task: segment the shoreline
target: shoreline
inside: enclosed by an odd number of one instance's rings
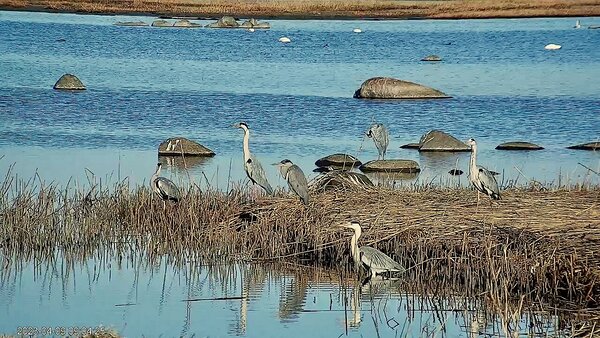
[[[314,6],[303,9],[295,8],[288,9],[279,3],[267,8],[254,7],[242,3],[221,5],[221,10],[199,10],[197,4],[185,3],[159,8],[145,8],[143,3],[138,7],[127,6],[127,3],[116,3],[111,7],[100,5],[89,7],[91,3],[71,1],[61,2],[54,0],[0,0],[0,11],[15,11],[66,14],[115,16],[119,15],[150,17],[165,19],[182,18],[194,20],[216,20],[225,15],[229,15],[238,18],[255,18],[261,20],[366,20],[370,21],[391,20],[457,20],[480,19],[510,19],[590,17],[600,16],[600,3],[586,2],[582,0],[571,2],[563,0],[551,0],[552,4],[544,7],[545,2],[527,6],[517,1],[496,5],[491,2],[481,1],[477,6],[461,8],[466,4],[465,0],[459,1],[445,0],[414,2],[399,1],[397,7],[384,2],[379,5],[371,5],[355,8],[350,3],[348,8],[337,9],[335,4],[325,4],[319,8]]]

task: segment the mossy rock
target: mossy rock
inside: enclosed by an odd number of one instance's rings
[[[411,82],[387,77],[374,77],[363,82],[361,86],[354,94],[354,98],[381,99],[431,99],[450,98],[449,96],[442,92],[435,89]]]
[[[177,137],[173,138],[170,138],[164,141],[159,145],[158,152],[159,156],[181,156],[182,154],[186,156],[202,156],[211,157],[215,155],[213,151],[202,145],[194,141],[181,137]]]
[[[52,87],[57,90],[86,90],[86,87],[84,85],[75,75],[71,74],[65,74],[55,83],[56,84]]]
[[[317,160],[314,164],[318,167],[346,167],[350,168],[359,166],[363,163],[355,157],[351,155],[347,154],[338,153],[336,154],[332,154]]]
[[[419,151],[454,152],[460,152],[464,151],[466,152],[471,150],[469,146],[463,142],[451,135],[439,130],[431,130],[423,135],[420,140],[420,144]]]
[[[497,146],[495,149],[500,150],[540,150],[544,149],[544,148],[536,144],[535,144],[528,142],[518,141],[514,141],[516,142],[509,142],[503,143]]]
[[[407,173],[415,173],[420,172],[420,168],[417,162],[413,160],[393,159],[391,160],[376,160],[370,161],[360,166],[359,169],[364,172],[384,172]]]
[[[568,149],[583,150],[589,150],[593,151],[600,150],[600,142],[589,142],[591,143],[586,143],[567,147]]]

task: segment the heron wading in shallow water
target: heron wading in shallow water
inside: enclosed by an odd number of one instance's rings
[[[354,230],[354,234],[351,240],[351,253],[354,261],[357,267],[364,265],[369,269],[370,277],[368,278],[372,278],[383,273],[396,272],[404,272],[405,270],[402,266],[387,255],[379,250],[368,246],[359,247],[357,243],[361,235],[362,231],[360,223],[355,221],[352,221],[347,223],[338,225],[341,227],[349,228]]]
[[[167,201],[179,202],[181,198],[181,194],[179,188],[170,180],[164,177],[159,176],[161,170],[162,164],[158,162],[156,170],[151,179],[151,186],[153,191],[160,197],[163,202],[163,209],[165,209]]]
[[[308,205],[309,201],[308,186],[307,180],[303,172],[300,167],[294,164],[288,159],[285,159],[278,163],[274,163],[273,165],[278,167],[280,173],[283,178],[287,181],[290,188],[293,192],[297,194],[305,205]]]
[[[267,180],[265,172],[261,164],[255,156],[250,153],[249,146],[249,129],[248,125],[244,122],[240,122],[232,126],[244,130],[243,146],[244,164],[244,168],[248,177],[253,184],[257,184],[265,190],[268,195],[273,195],[273,190],[271,186]]]
[[[372,138],[378,151],[378,159],[384,160],[388,145],[389,145],[389,133],[387,129],[383,124],[379,123],[374,123],[376,124],[372,124],[366,134],[367,137]]]
[[[493,200],[498,200],[501,198],[498,184],[493,174],[489,170],[482,166],[476,164],[477,148],[477,144],[475,140],[471,138],[466,142],[471,148],[469,171],[469,179],[478,192],[477,193],[477,206],[479,205],[480,193],[483,193],[487,195]]]

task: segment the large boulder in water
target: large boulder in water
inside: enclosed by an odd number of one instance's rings
[[[376,160],[370,161],[360,166],[359,169],[364,172],[385,172],[408,173],[413,173],[420,172],[420,168],[417,162],[412,160],[393,159],[391,160]]]
[[[55,84],[52,88],[59,90],[85,90],[86,88],[84,85],[75,75],[71,74],[64,74]]]
[[[540,150],[544,149],[544,148],[536,144],[535,144],[528,142],[519,141],[515,141],[513,142],[509,142],[503,143],[497,146],[495,149],[500,150]]]
[[[354,98],[381,99],[416,99],[439,98],[449,98],[449,96],[442,92],[428,87],[411,82],[387,77],[377,77],[366,80],[359,89],[355,91]]]
[[[422,136],[419,143],[420,143],[419,151],[431,151],[448,152],[452,152],[471,151],[470,147],[463,142],[452,136],[442,131],[438,130],[431,130]]]
[[[248,20],[243,22],[240,26],[240,28],[247,28],[264,29],[268,29],[270,28],[270,24],[267,22],[258,22],[256,19],[252,18]]]
[[[589,143],[575,145],[567,147],[568,149],[585,150],[594,150],[592,151],[600,150],[600,142],[591,142]]]
[[[202,156],[211,157],[215,155],[213,151],[198,143],[194,141],[181,137],[174,138],[170,138],[164,141],[159,145],[158,152],[159,156],[181,156],[182,154],[186,156]]]
[[[205,27],[212,28],[237,28],[239,27],[239,23],[233,17],[229,16],[224,16],[217,21],[217,22],[209,24]]]
[[[358,166],[359,166],[363,163],[354,156],[347,154],[336,153],[319,159],[314,163],[318,167],[345,167],[349,169]]]

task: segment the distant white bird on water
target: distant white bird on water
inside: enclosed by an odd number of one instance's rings
[[[253,32],[256,30],[253,28],[249,28],[248,30],[249,32]]]
[[[359,28],[354,28],[353,31],[355,33],[360,33],[363,31]]]
[[[578,29],[581,28],[580,20],[576,20],[576,24],[575,24],[574,28]]]
[[[284,36],[284,37],[279,38],[279,40],[278,41],[282,43],[289,43],[291,42],[291,38],[290,40],[289,38]]]
[[[558,50],[562,48],[562,46],[557,44],[551,44],[553,43],[546,45],[544,48],[544,49],[549,50]]]

